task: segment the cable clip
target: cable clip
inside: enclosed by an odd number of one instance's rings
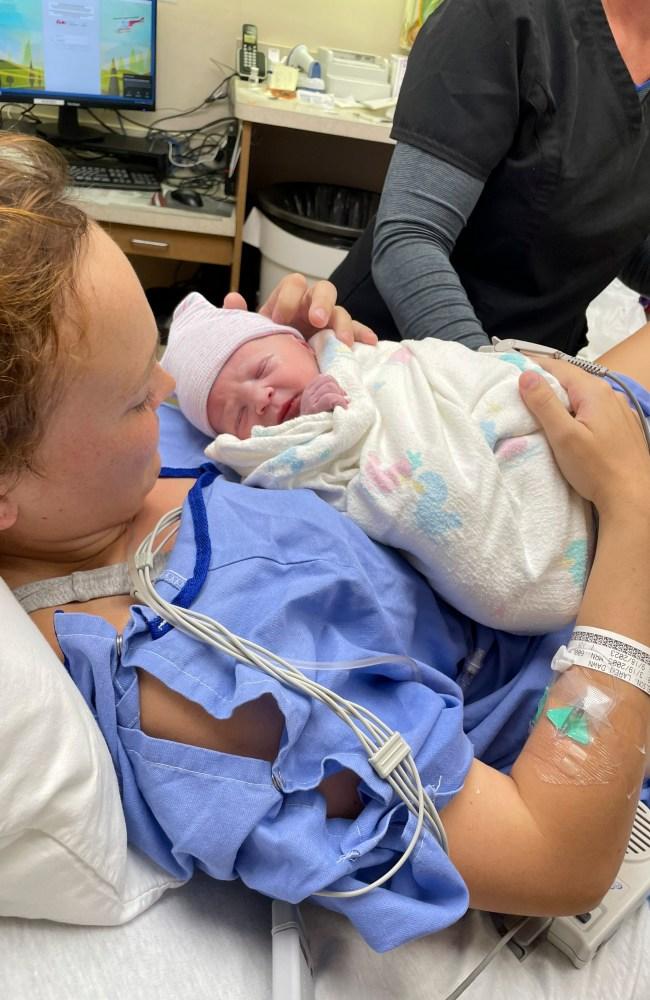
[[[153,564],[154,564],[152,555],[148,552],[140,550],[136,550],[133,559],[136,571],[146,568],[153,569]]]
[[[153,560],[150,554],[141,550],[136,550],[132,555],[128,563],[128,569],[130,584],[130,595],[137,600],[146,603],[139,574],[142,569],[148,568],[153,570]]]
[[[491,346],[486,345],[478,349],[480,353],[505,353],[518,352],[549,357],[558,359],[567,357],[560,351],[551,347],[534,343],[511,338],[503,339],[493,336],[491,339]]]
[[[399,732],[394,732],[384,745],[377,750],[373,755],[368,758],[371,765],[381,778],[385,778],[393,772],[411,752],[411,749]]]

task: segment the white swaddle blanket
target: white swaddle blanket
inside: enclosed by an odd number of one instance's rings
[[[515,632],[542,633],[566,624],[576,615],[593,549],[593,519],[590,507],[572,490],[559,471],[544,436],[519,396],[518,379],[521,370],[539,367],[519,354],[477,354],[458,344],[433,339],[348,348],[327,331],[311,339],[322,372],[330,373],[349,394],[350,408],[297,417],[276,427],[255,427],[251,438],[244,441],[223,433],[205,449],[209,458],[236,471],[247,485],[281,489],[307,487],[353,519],[371,538],[402,550],[441,596],[478,622]],[[564,402],[567,398],[555,379],[543,372]]]

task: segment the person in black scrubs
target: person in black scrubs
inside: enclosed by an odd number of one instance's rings
[[[384,338],[437,336],[478,348],[491,336],[520,338],[553,346],[574,354],[586,343],[585,307],[617,275],[639,293],[650,295],[650,0],[445,0],[422,27],[411,53],[394,120],[393,136],[397,141],[376,219],[331,278],[339,293],[339,303]]]

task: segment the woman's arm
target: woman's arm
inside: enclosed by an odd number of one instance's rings
[[[555,682],[544,710],[508,778],[475,761],[462,790],[443,812],[452,857],[469,886],[471,906],[527,914],[579,913],[595,905],[607,890],[620,865],[628,839],[646,761],[645,748],[650,722],[650,696],[624,681],[574,666]],[[576,418],[565,412],[546,384],[522,375],[522,396],[546,431],[560,466],[577,490],[597,505],[600,522],[597,552],[577,623],[612,631],[650,646],[650,519],[646,510],[650,488],[650,459],[634,413],[604,383],[559,362],[545,364],[567,388]],[[592,696],[607,698],[608,725],[592,728],[591,742],[585,746],[559,734],[546,715],[547,709],[569,704],[590,688]]]
[[[476,204],[483,188],[482,182],[430,153],[400,142],[395,150],[387,176],[375,225],[372,265],[373,278],[403,336],[412,339],[431,337],[459,341],[472,349],[489,343],[450,259],[451,253]]]
[[[640,329],[598,358],[598,362],[613,371],[630,376],[650,390],[650,323],[646,323]]]

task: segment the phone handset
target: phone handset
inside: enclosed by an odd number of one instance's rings
[[[257,77],[260,81],[266,77],[266,62],[264,54],[258,50],[257,41],[257,25],[245,23],[242,27],[242,43],[238,55],[238,74],[241,79],[250,79],[253,67],[257,67]]]

